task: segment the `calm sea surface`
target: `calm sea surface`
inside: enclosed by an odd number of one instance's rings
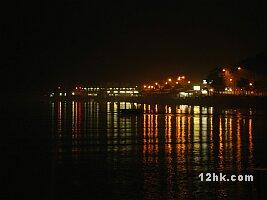
[[[216,107],[206,107],[182,105],[155,105],[124,102],[74,102],[58,102],[50,103],[50,112],[51,132],[53,139],[53,165],[52,194],[54,198],[73,197],[83,195],[96,198],[127,199],[178,199],[201,198],[214,199],[218,198],[229,199],[259,198],[256,179],[253,183],[237,182],[217,183],[201,182],[198,175],[203,172],[222,172],[226,174],[253,174],[256,178],[257,174],[254,169],[260,165],[265,165],[260,163],[263,152],[258,152],[260,160],[257,160],[255,148],[258,142],[261,149],[260,140],[262,135],[267,134],[263,115],[257,115],[257,110],[251,109],[216,109]],[[119,109],[136,107],[140,106],[145,110],[145,114],[135,115],[119,115]]]
[[[13,193],[24,195],[32,194],[37,199],[146,199],[150,200],[155,199],[267,199],[264,183],[267,184],[266,171],[257,169],[267,168],[267,140],[266,115],[260,110],[250,108],[221,109],[223,108],[182,105],[147,104],[140,104],[125,102],[70,101],[70,102],[59,101],[45,104],[30,111],[24,110],[18,110],[16,115],[11,115],[10,119],[23,122],[14,124],[10,123],[10,130],[15,130],[12,137],[1,143],[4,150],[9,149],[7,166],[6,184],[9,185],[7,192],[0,193],[4,198]],[[241,175],[250,174],[254,175],[254,182],[201,182],[199,176],[201,172],[219,173]],[[135,115],[119,115],[119,109],[137,107],[140,106],[145,110],[145,114]]]

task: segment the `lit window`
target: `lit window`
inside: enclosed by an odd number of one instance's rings
[[[200,91],[200,86],[196,85],[197,86],[193,86],[193,90],[198,91]]]

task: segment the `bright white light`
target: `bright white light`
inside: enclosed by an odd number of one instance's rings
[[[207,80],[203,80],[203,84],[207,84]]]
[[[59,93],[60,96],[62,96],[62,93]]]
[[[179,93],[180,97],[187,97],[188,95],[189,94],[185,92],[181,92]]]
[[[208,91],[206,90],[202,90],[202,94],[208,94]]]
[[[196,85],[197,86],[193,86],[193,90],[198,91],[200,91],[200,86]]]

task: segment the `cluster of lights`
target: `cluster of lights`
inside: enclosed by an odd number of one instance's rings
[[[178,85],[181,82],[183,82],[183,84],[186,78],[185,76],[179,76],[178,75],[177,80],[170,77],[171,78],[168,78],[165,82],[164,81],[162,85],[166,85],[170,84],[173,85],[171,84],[175,85],[174,84]],[[152,85],[143,85],[143,88],[147,90],[150,89],[156,89],[161,87],[161,84],[157,82],[156,82]],[[186,83],[189,84],[192,82],[188,80]]]
[[[223,68],[222,71],[222,72],[226,72],[228,69],[227,68]],[[240,67],[237,67],[238,72],[239,71],[242,70],[242,67],[238,66]]]

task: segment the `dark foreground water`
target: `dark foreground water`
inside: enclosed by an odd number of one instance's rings
[[[267,118],[263,111],[250,108],[223,109],[214,107],[208,107],[181,105],[142,104],[146,114],[122,116],[117,112],[121,108],[129,108],[139,105],[125,102],[98,102],[92,101],[86,102],[80,101],[66,102],[61,101],[35,105],[30,109],[23,109],[13,108],[13,112],[6,114],[7,118],[3,120],[10,128],[1,135],[9,135],[1,140],[1,150],[6,158],[3,179],[5,186],[0,194],[2,199],[17,199],[17,196],[38,199],[164,199],[266,199],[267,169],[267,130],[266,126]],[[218,173],[240,175],[251,174],[255,177],[253,182],[201,182],[198,175],[203,172]]]

